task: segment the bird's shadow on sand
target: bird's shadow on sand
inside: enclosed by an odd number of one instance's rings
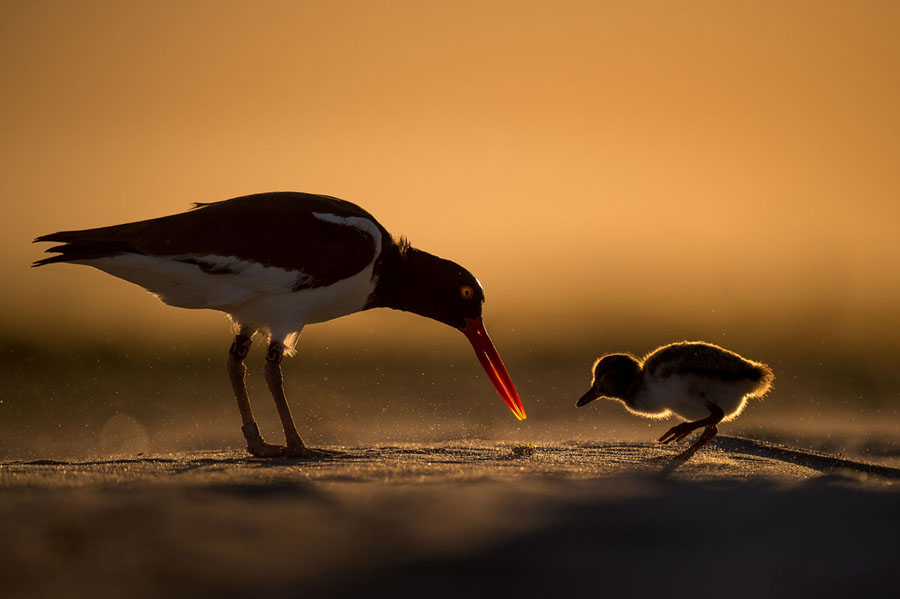
[[[842,472],[851,472],[868,476],[872,475],[893,480],[900,479],[900,469],[891,467],[852,460],[832,455],[779,446],[761,441],[740,437],[719,435],[710,441],[708,449],[720,449],[733,458],[740,459],[743,455],[789,463],[819,471],[825,474],[832,474]],[[655,465],[662,464],[662,468],[658,472],[658,476],[665,478],[673,474],[693,457],[678,454],[671,456],[658,456],[646,459],[646,463]]]
[[[174,473],[181,473],[206,467],[243,465],[264,468],[273,468],[310,463],[324,463],[359,458],[348,453],[330,450],[327,454],[298,457],[258,457],[236,450],[231,452],[216,452],[216,456],[201,453],[184,457],[146,456],[139,454],[133,457],[116,457],[95,459],[73,460],[40,459],[32,460],[16,460],[4,462],[0,465],[13,466],[83,467],[88,468],[112,466],[169,466]]]

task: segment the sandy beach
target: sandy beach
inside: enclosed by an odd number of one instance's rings
[[[888,596],[900,591],[896,574],[900,469],[729,436],[721,436],[687,463],[672,463],[673,450],[656,444],[631,442],[524,445],[475,441],[331,448],[336,456],[317,460],[259,460],[236,451],[126,456],[88,461],[22,460],[0,463],[0,524],[5,536],[0,564],[5,596],[246,596],[250,594],[327,597],[379,594],[451,597],[519,593],[525,596],[566,596],[576,592],[618,597],[660,595],[680,597],[718,591],[736,597],[798,597]]]

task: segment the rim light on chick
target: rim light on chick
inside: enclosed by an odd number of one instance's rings
[[[749,398],[762,398],[771,388],[774,376],[770,368],[764,364],[744,358],[733,352],[707,342],[680,342],[660,347],[640,359],[628,354],[605,354],[594,363],[592,387],[577,401],[576,406],[581,407],[601,397],[621,401],[631,413],[650,418],[664,418],[673,414],[687,421],[670,428],[658,441],[664,443],[679,442],[699,428],[705,429],[695,443],[682,454],[686,459],[718,433],[717,423],[733,420],[743,411]]]

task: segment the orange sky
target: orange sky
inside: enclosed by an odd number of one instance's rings
[[[131,285],[79,266],[26,267],[43,249],[28,243],[37,234],[118,223],[182,211],[190,204],[274,189],[335,194],[364,206],[395,234],[405,233],[415,245],[468,266],[487,290],[486,312],[507,325],[542,331],[539,317],[574,330],[644,313],[648,320],[737,323],[754,328],[761,317],[812,318],[825,328],[896,336],[900,295],[900,4],[891,2],[330,2],[42,2],[1,0],[0,5],[0,197],[7,213],[0,242],[3,326],[8,330],[108,331],[125,327],[143,336],[182,327],[224,336],[219,319],[161,306]]]

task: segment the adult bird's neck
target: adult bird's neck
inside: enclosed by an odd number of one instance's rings
[[[375,266],[376,287],[364,309],[382,307],[418,313],[422,302],[423,292],[427,292],[429,273],[428,264],[434,260],[434,256],[409,246],[405,239],[398,243],[387,244]]]
[[[365,308],[385,307],[410,312],[442,323],[462,331],[467,328],[467,319],[480,318],[483,295],[477,280],[460,265],[411,247],[402,240],[400,244],[391,243],[376,264],[375,273],[377,277],[375,289],[370,296]],[[460,295],[461,285],[470,287],[472,302],[464,305]]]

